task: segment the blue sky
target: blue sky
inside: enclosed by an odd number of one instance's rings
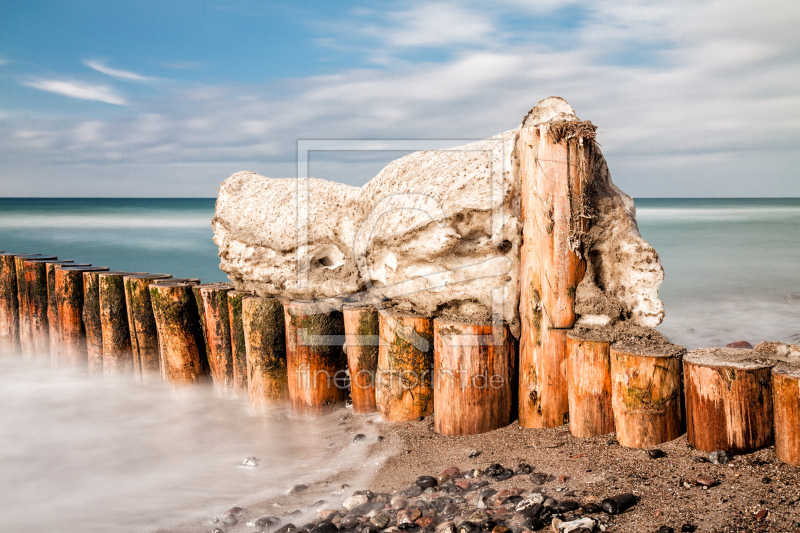
[[[591,2],[502,0],[497,2],[385,2],[149,1],[4,0],[0,5],[0,196],[215,196],[219,182],[234,172],[247,169],[278,178],[296,175],[297,139],[478,139],[513,128],[532,105],[551,94],[567,98],[581,118],[593,121],[616,184],[634,196],[800,196],[800,4],[794,2],[721,0],[702,2]],[[312,174],[360,186],[398,153],[313,154]]]

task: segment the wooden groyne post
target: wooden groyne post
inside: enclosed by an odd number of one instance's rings
[[[193,290],[196,301],[205,343],[209,368],[214,385],[220,392],[232,392],[234,379],[230,324],[227,293],[233,289],[233,285],[229,283],[212,283],[193,286]]]
[[[0,356],[14,354],[20,352],[19,331],[19,306],[17,290],[15,259],[15,254],[2,252],[0,256]]]
[[[83,321],[83,273],[90,271],[108,271],[109,267],[91,266],[87,267],[60,265],[55,270],[55,285],[60,337],[58,361],[62,364],[83,368],[88,367],[88,355],[86,337],[86,332]]]
[[[22,355],[28,360],[36,357],[33,338],[34,314],[37,320],[41,319],[41,312],[44,308],[44,315],[46,318],[46,307],[42,308],[42,301],[41,284],[36,282],[35,271],[30,272],[31,281],[29,285],[25,269],[25,262],[32,259],[43,259],[56,260],[57,256],[47,256],[39,254],[24,254],[15,256],[15,266],[17,286],[19,317],[19,338]],[[46,298],[46,282],[44,288]]]
[[[46,269],[47,287],[48,295],[48,312],[47,310],[48,324],[49,350],[51,366],[59,366],[61,331],[59,325],[59,317],[57,299],[57,293],[55,283],[55,269],[63,265],[82,267],[88,267],[93,266],[89,263],[76,263],[73,261],[48,261],[45,263]]]
[[[133,373],[133,359],[124,284],[124,276],[145,274],[119,271],[98,272],[98,309],[102,347],[102,373],[110,375]]]
[[[287,359],[288,385],[289,395],[293,413],[301,415],[313,415],[329,410],[338,405],[345,403],[347,395],[347,362],[343,347],[345,340],[344,322],[341,311],[326,309],[318,302],[294,301],[284,305]]]
[[[775,452],[778,460],[800,467],[800,365],[780,362],[772,370],[772,382]]]
[[[587,332],[572,332],[567,335],[567,371],[570,433],[577,437],[592,437],[615,432],[614,414],[612,407],[612,386],[610,352],[611,343],[609,338]]]
[[[248,393],[251,414],[266,414],[276,406],[284,404],[289,398],[289,388],[287,366],[285,315],[283,305],[278,299],[272,298],[249,297],[242,300],[242,318],[245,343]]]
[[[231,341],[231,348],[233,367],[233,390],[234,396],[246,396],[248,393],[247,372],[246,345],[242,315],[242,305],[244,299],[250,297],[249,293],[241,291],[229,291],[227,294]]]
[[[591,161],[595,127],[589,122],[567,121],[521,126],[517,147],[520,155],[521,211],[523,222],[523,243],[521,249],[521,290],[520,313],[521,321],[519,405],[519,422],[522,427],[544,428],[557,426],[568,422],[569,410],[566,358],[566,334],[575,322],[574,304],[577,287],[585,272],[582,242],[588,219],[584,214],[585,196],[590,186],[592,177]]]
[[[348,367],[350,375],[350,389],[353,408],[353,412],[357,414],[369,414],[377,411],[375,395],[375,381],[378,362],[380,338],[379,333],[379,312],[372,307],[350,306],[344,306],[343,313]]]
[[[149,286],[155,280],[172,278],[171,274],[133,274],[122,277],[124,285],[134,372],[138,379],[144,382],[163,381],[157,331],[150,295]]]

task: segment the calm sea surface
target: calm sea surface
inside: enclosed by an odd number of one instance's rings
[[[106,379],[6,357],[0,363],[0,522],[7,531],[151,531],[190,520],[204,521],[199,530],[210,530],[209,520],[234,504],[244,506],[281,493],[295,482],[309,483],[334,477],[353,467],[366,479],[376,458],[367,458],[366,447],[353,442],[352,433],[359,429],[375,439],[374,426],[343,428],[337,416],[310,423],[291,420],[281,411],[269,417],[250,417],[243,402],[220,398],[203,386],[180,392],[136,385],[131,379]],[[691,348],[724,344],[738,339],[800,341],[800,199],[705,199],[701,200],[637,199],[640,233],[658,250],[667,275],[660,292],[668,314],[660,329],[674,341]],[[204,282],[223,281],[210,226],[214,210],[214,199],[0,199],[0,251],[47,253],[122,270],[172,273],[176,277],[200,277]],[[261,468],[245,469],[238,465],[251,454],[263,460]],[[353,487],[366,480],[347,479]]]

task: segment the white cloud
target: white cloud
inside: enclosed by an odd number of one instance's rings
[[[143,82],[153,81],[155,78],[149,77],[130,71],[115,69],[109,67],[100,61],[94,60],[84,60],[83,63],[88,67],[96,71],[111,77],[126,81]]]
[[[25,85],[40,90],[78,99],[90,100],[123,106],[129,103],[112,88],[104,85],[97,85],[81,82],[58,80],[38,80],[22,83]]]

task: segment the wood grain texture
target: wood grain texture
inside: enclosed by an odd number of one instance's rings
[[[567,379],[566,336],[569,330],[561,329],[551,329],[546,327],[541,329],[541,343],[530,347],[527,352],[520,352],[519,386],[519,418],[521,427],[538,428],[552,428],[568,423],[569,417],[569,403]]]
[[[684,431],[681,382],[681,361],[684,350],[675,344],[652,348],[647,348],[617,343],[610,349],[612,390],[612,404],[618,441],[623,446],[637,448],[652,446],[678,438]]]
[[[508,425],[512,414],[512,387],[517,386],[513,379],[516,354],[516,344],[506,324],[497,326],[496,336],[492,324],[468,324],[461,321],[437,317],[434,321],[434,427],[436,432],[445,435],[467,435],[483,433]]]
[[[213,283],[197,285],[193,288],[196,301],[201,320],[201,324],[205,342],[210,373],[215,387],[221,394],[232,393],[234,381],[230,323],[227,293],[233,289],[233,285],[229,283]]]
[[[775,450],[777,458],[782,461],[800,467],[800,366],[786,363],[780,363],[772,369],[772,380]]]
[[[15,255],[10,253],[0,253],[0,355],[11,355],[19,353],[20,349],[19,332],[19,303],[17,289]]]
[[[30,359],[37,358],[33,339],[34,315],[38,315],[41,310],[41,292],[36,290],[33,271],[26,276],[25,265],[26,261],[37,259],[45,259],[56,260],[56,256],[46,256],[39,254],[24,254],[14,256],[17,287],[19,322],[19,335],[20,349],[24,359]],[[31,282],[27,281],[30,276]]]
[[[243,299],[251,297],[249,293],[238,291],[229,291],[227,294],[231,341],[231,349],[233,365],[233,392],[235,397],[248,395],[246,351],[246,344],[242,318],[242,311]]]
[[[123,277],[125,294],[134,372],[138,379],[143,382],[160,382],[164,380],[162,373],[157,329],[150,296],[149,285],[156,280],[173,278],[168,274],[131,274]]]
[[[570,333],[567,337],[567,375],[569,398],[569,422],[570,432],[577,437],[592,437],[615,432],[615,426],[612,405],[610,342]]]
[[[55,270],[61,266],[77,266],[84,267],[93,266],[89,263],[76,263],[72,261],[48,261],[46,264],[46,270],[48,297],[48,324],[49,350],[51,366],[58,366],[60,363],[60,334],[59,319],[56,290],[55,285]]]
[[[133,359],[124,284],[124,275],[140,275],[145,273],[116,272],[98,272],[98,303],[102,348],[102,372],[106,375],[133,374]]]
[[[248,297],[242,300],[242,318],[245,341],[248,395],[251,414],[266,414],[276,407],[285,404],[289,398],[286,345],[285,318],[283,304],[275,298]]]
[[[108,267],[91,266],[87,267],[60,265],[55,269],[55,279],[56,301],[58,311],[59,331],[59,353],[58,362],[62,365],[88,369],[88,356],[86,336],[86,331],[83,320],[83,273],[90,271],[109,271]]]
[[[372,308],[344,308],[343,314],[348,365],[350,376],[350,388],[353,410],[355,414],[368,414],[378,412],[375,397],[375,383],[379,351],[379,312]]]
[[[684,357],[683,364],[685,387],[687,422],[687,437],[689,444],[697,449],[709,452],[720,449],[736,454],[749,453],[773,444],[773,427],[772,384],[771,371],[776,362],[757,357],[757,352],[741,349],[717,348],[692,351]]]

